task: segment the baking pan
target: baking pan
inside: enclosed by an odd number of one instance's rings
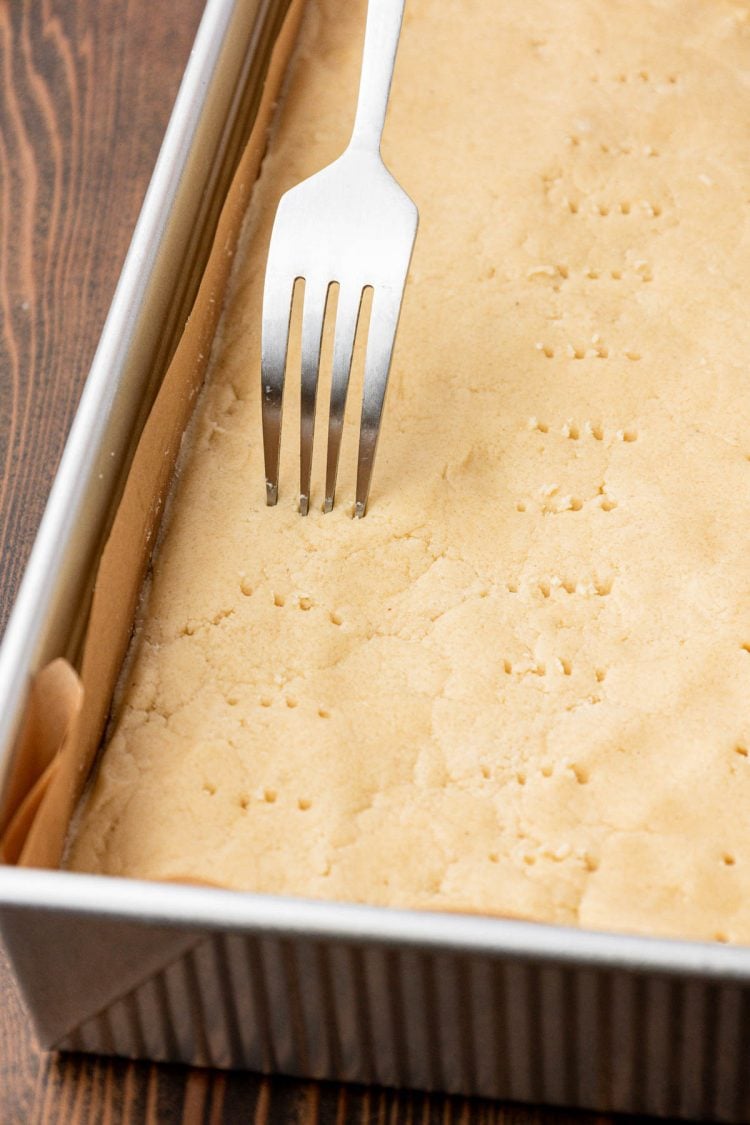
[[[6,866],[0,867],[0,928],[41,1044],[47,1047],[400,1086],[618,1111],[741,1122],[750,1120],[750,949],[607,934],[496,918],[411,912]],[[209,0],[169,127],[0,656],[0,817],[4,815],[32,675],[56,656],[78,662],[96,568],[140,435],[198,289],[225,195],[257,111],[270,53],[288,6],[283,0]]]

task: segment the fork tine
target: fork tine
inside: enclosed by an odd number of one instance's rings
[[[309,508],[316,400],[323,328],[329,289],[329,284],[311,283],[306,280],[304,294],[301,351],[301,403],[300,426],[300,487],[299,510],[301,515],[307,515]]]
[[[261,375],[262,391],[261,402],[267,505],[277,504],[278,494],[279,462],[285,370],[289,335],[294,280],[290,278],[283,279],[268,269],[264,289],[261,342]]]
[[[333,507],[345,409],[352,362],[354,344],[362,300],[362,288],[342,286],[339,293],[334,343],[328,436],[324,512],[329,513]]]
[[[365,514],[370,487],[385,395],[400,312],[403,293],[403,285],[397,289],[376,286],[373,297],[365,362],[363,398],[357,470],[355,515],[361,518]]]

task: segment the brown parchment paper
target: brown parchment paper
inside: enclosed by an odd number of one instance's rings
[[[108,715],[115,686],[130,640],[134,617],[180,444],[203,380],[222,306],[240,229],[265,149],[268,131],[281,83],[295,40],[305,0],[292,0],[272,53],[257,116],[223,208],[210,255],[191,315],[141,436],[112,528],[100,561],[84,646],[80,677],[62,660],[55,661],[38,675],[28,700],[13,779],[12,820],[0,840],[0,859],[36,867],[59,867],[70,820],[92,767]],[[54,738],[45,733],[45,713],[56,698],[58,715]],[[60,703],[60,683],[68,685]]]
[[[19,748],[8,786],[8,807],[15,810],[4,831],[0,848],[0,862],[15,863],[44,796],[59,766],[61,749],[81,710],[83,699],[83,688],[80,678],[66,660],[60,658],[51,662],[36,675],[31,685],[29,699],[19,738]]]

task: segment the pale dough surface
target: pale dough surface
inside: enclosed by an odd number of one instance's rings
[[[337,156],[349,135],[360,59],[364,1],[315,0],[307,13],[300,53],[248,219],[213,369],[183,465],[114,732],[68,851],[69,867],[118,875],[205,880],[236,888],[425,908],[469,909],[622,930],[750,942],[750,25],[747,4],[693,0],[461,0],[409,0],[384,147],[389,166],[420,207],[421,225],[403,314],[368,516],[352,521],[355,410],[351,410],[336,510],[323,517],[319,458],[310,517],[296,514],[296,393],[288,393],[280,505],[264,508],[259,391],[260,294],[269,229],[280,192]]]

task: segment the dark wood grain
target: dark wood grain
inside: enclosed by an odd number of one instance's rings
[[[0,629],[6,621],[118,275],[201,12],[201,0],[183,0],[177,5],[157,5],[135,0],[0,0],[0,541],[3,564],[0,573]]]
[[[0,0],[0,630],[4,627],[106,312],[201,12],[202,0],[182,0],[174,6],[147,0]],[[43,1054],[37,1049],[4,955],[0,948],[0,1125],[169,1122],[199,1123],[292,1122],[327,1125],[453,1125],[538,1125],[611,1119],[414,1094],[370,1090],[85,1057]]]

